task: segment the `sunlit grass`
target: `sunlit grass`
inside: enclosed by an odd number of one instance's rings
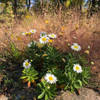
[[[75,42],[80,41],[81,43],[81,45],[83,45],[82,40],[88,40],[86,41],[85,41],[87,45],[90,45],[90,43],[89,39],[92,35],[93,32],[99,30],[97,29],[98,21],[99,20],[97,15],[92,16],[94,17],[88,18],[84,15],[82,16],[77,13],[71,11],[70,13],[69,11],[70,16],[68,16],[68,11],[66,14],[56,15],[58,14],[53,15],[51,14],[47,14],[43,17],[42,15],[35,15],[29,16],[31,15],[26,15],[22,21],[21,19],[14,21],[13,19],[11,22],[4,24],[5,23],[1,24],[0,22],[1,29],[0,27],[0,39],[1,43],[0,44],[0,48],[4,48],[8,46],[9,46],[9,42],[12,41],[16,43],[20,49],[23,49],[25,44],[26,45],[27,45],[29,41],[34,40],[39,41],[38,38],[40,34],[43,31],[48,33],[46,34],[56,34],[58,38],[57,37],[56,42],[53,42],[53,45],[57,48],[58,46],[60,50],[66,51],[69,48],[65,48],[68,43],[72,43],[73,41]],[[28,32],[32,29],[36,29],[37,31],[37,33],[31,35],[26,37],[22,36],[23,31],[24,32]],[[2,45],[6,45],[7,46],[2,46]]]

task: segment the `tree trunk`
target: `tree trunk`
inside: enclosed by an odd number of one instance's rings
[[[29,0],[29,10],[30,8],[31,1]]]
[[[15,15],[16,17],[17,15],[17,0],[14,0],[13,10]]]
[[[92,6],[94,9],[96,2],[96,0],[92,0]]]
[[[28,11],[29,11],[31,2],[30,0],[26,0],[27,10]]]

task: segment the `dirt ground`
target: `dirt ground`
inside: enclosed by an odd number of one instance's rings
[[[83,88],[80,90],[80,94],[78,95],[74,93],[72,93],[68,91],[64,92],[63,90],[61,94],[62,95],[57,96],[54,100],[100,100],[100,95],[99,95],[91,89]]]
[[[99,94],[93,90],[91,89],[85,88],[83,88],[79,90],[79,95],[75,94],[77,93],[72,93],[69,91],[63,92],[65,91],[61,91],[59,95],[54,98],[54,100],[100,100],[100,94]],[[30,93],[25,94],[25,90],[23,93],[23,91],[21,92],[20,90],[19,95],[17,92],[17,95],[15,99],[16,100],[21,100],[20,97],[24,95],[28,96],[27,97],[26,99],[21,99],[24,100],[35,100],[37,99],[33,97],[32,92],[30,96]],[[2,95],[1,97],[0,95],[0,100],[8,100],[8,98],[6,96]]]

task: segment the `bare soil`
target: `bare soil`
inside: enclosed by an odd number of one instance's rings
[[[62,93],[53,100],[100,100],[100,95],[98,94],[96,93],[98,92],[96,92],[91,89],[86,88],[82,88],[79,92],[80,92],[78,96],[76,93],[72,93],[69,91],[65,91],[67,92],[62,91]]]
[[[94,91],[94,90],[86,88],[81,88],[83,89],[79,90],[79,95],[78,95],[74,92],[75,93],[71,93],[71,92],[67,90],[68,91],[61,91],[59,95],[55,97],[55,99],[53,100],[100,100],[100,94],[97,94],[99,93]],[[36,100],[36,99],[33,94],[32,96],[32,93],[26,93],[25,91],[21,91],[18,93],[17,91],[17,94],[15,98],[15,100],[20,100],[20,97],[25,97],[21,100]],[[2,95],[0,96],[0,100],[9,100],[6,96]]]

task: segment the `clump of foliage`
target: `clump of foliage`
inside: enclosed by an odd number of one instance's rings
[[[52,99],[53,99],[59,89],[70,90],[73,92],[82,87],[84,83],[88,83],[87,81],[90,77],[89,67],[86,67],[87,62],[85,56],[81,57],[79,53],[78,53],[81,49],[81,48],[77,43],[73,43],[73,45],[71,45],[72,52],[66,52],[60,53],[59,50],[52,46],[52,43],[49,42],[51,38],[51,40],[54,38],[48,36],[46,34],[43,36],[40,35],[40,37],[39,42],[33,41],[29,43],[25,51],[25,53],[24,55],[26,59],[23,63],[24,70],[21,78],[22,79],[26,80],[28,87],[32,86],[31,85],[31,83],[35,83],[36,89],[38,96],[37,98],[40,99],[45,98],[45,100]],[[49,39],[47,42],[46,39]]]
[[[56,96],[57,92],[57,91],[62,89],[67,90],[67,89],[73,92],[82,87],[84,83],[88,84],[88,79],[90,78],[90,74],[89,67],[86,66],[87,64],[86,58],[78,53],[81,49],[81,46],[76,43],[73,43],[73,45],[71,45],[71,52],[59,52],[59,50],[52,46],[52,40],[57,37],[55,34],[51,34],[47,35],[46,33],[41,33],[40,36],[39,42],[34,41],[30,42],[26,48],[25,52],[23,54],[23,64],[21,64],[24,68],[24,70],[21,66],[22,72],[19,78],[23,80],[23,83],[27,83],[28,88],[29,88],[33,85],[35,89],[37,94],[37,98],[40,99],[44,98],[45,100],[52,99]],[[15,48],[13,44],[11,44],[12,51],[12,55],[17,61],[20,56],[21,58],[21,53],[16,49]],[[29,36],[27,35],[32,35],[32,34],[37,31],[32,29],[30,33],[24,33],[21,35]]]

